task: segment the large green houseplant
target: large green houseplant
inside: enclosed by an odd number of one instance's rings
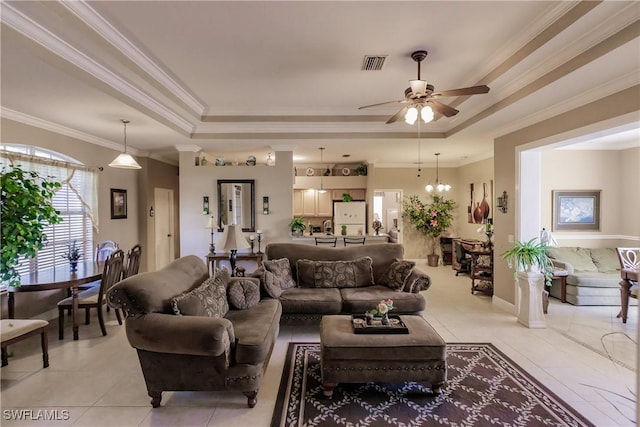
[[[10,167],[3,167],[0,177],[1,201],[1,241],[0,270],[1,280],[11,286],[20,286],[19,275],[16,269],[22,257],[33,257],[46,245],[47,237],[44,233],[45,225],[61,223],[62,219],[52,204],[52,200],[55,190],[61,187],[60,183],[41,176],[35,171],[25,171],[18,165]]]
[[[303,234],[303,233],[306,228],[306,226],[304,222],[304,218],[300,217],[294,217],[289,224],[291,230],[293,235],[299,236]]]
[[[526,242],[517,241],[511,248],[503,253],[502,256],[507,262],[510,268],[513,268],[516,275],[518,271],[529,271],[536,268],[545,278],[546,285],[551,287],[551,278],[553,274],[553,264],[547,253],[549,247],[539,241],[536,237]]]
[[[428,238],[428,247],[429,251],[428,260],[430,266],[437,266],[438,262],[438,258],[435,253],[436,241],[452,224],[454,218],[453,213],[456,203],[451,200],[446,200],[443,196],[433,195],[431,203],[427,204],[421,201],[417,195],[408,196],[408,199],[404,204],[403,214],[417,230]]]

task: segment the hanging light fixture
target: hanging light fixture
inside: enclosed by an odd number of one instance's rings
[[[124,119],[120,119],[124,125],[124,152],[120,153],[108,166],[115,168],[130,169],[141,169],[141,167],[131,155],[127,153],[127,142],[126,125],[131,121]]]
[[[428,123],[432,121],[434,117],[433,109],[430,106],[421,104],[415,104],[409,108],[405,114],[405,122],[408,124],[413,125],[416,121],[419,115],[424,123]]]
[[[438,161],[440,153],[435,153],[436,159],[436,175],[435,186],[430,183],[428,183],[425,187],[426,192],[430,192],[434,191],[434,189],[438,191],[438,192],[449,191],[452,187],[448,184],[443,183],[439,181],[439,163]]]
[[[321,177],[320,189],[317,191],[320,193],[326,193],[327,189],[326,191],[323,187],[323,183],[324,169],[321,175]],[[325,147],[319,147],[321,158],[321,164],[324,168],[323,157],[323,152],[325,149]]]

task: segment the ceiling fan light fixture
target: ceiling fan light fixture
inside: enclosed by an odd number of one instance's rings
[[[405,114],[405,122],[408,124],[413,125],[416,121],[418,117],[418,111],[416,107],[413,106],[409,108]]]
[[[434,114],[432,109],[430,106],[426,106],[421,109],[420,115],[421,113],[421,117],[424,122],[424,123],[428,123],[432,121],[434,118]]]
[[[131,155],[127,153],[127,142],[126,125],[131,121],[124,119],[120,119],[124,126],[124,152],[120,153],[108,166],[110,167],[124,169],[141,169],[141,166],[137,162]]]
[[[420,96],[425,95],[427,87],[427,82],[423,80],[415,79],[417,80],[411,80],[409,81],[412,93],[416,96]]]

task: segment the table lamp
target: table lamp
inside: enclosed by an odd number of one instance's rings
[[[215,254],[214,233],[214,229],[218,227],[217,226],[215,222],[214,216],[210,216],[210,217],[207,224],[205,228],[211,229],[211,237],[210,250],[210,254]]]
[[[236,260],[237,250],[249,248],[250,246],[242,233],[242,227],[236,224],[226,225],[223,237],[223,249],[230,252],[230,256],[229,258],[231,269],[231,274],[234,275],[236,268]]]

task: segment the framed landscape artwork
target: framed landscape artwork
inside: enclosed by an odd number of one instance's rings
[[[552,229],[558,231],[596,231],[600,230],[600,196],[601,190],[553,190],[553,214]]]
[[[111,189],[111,219],[127,219],[127,190],[121,189]]]

